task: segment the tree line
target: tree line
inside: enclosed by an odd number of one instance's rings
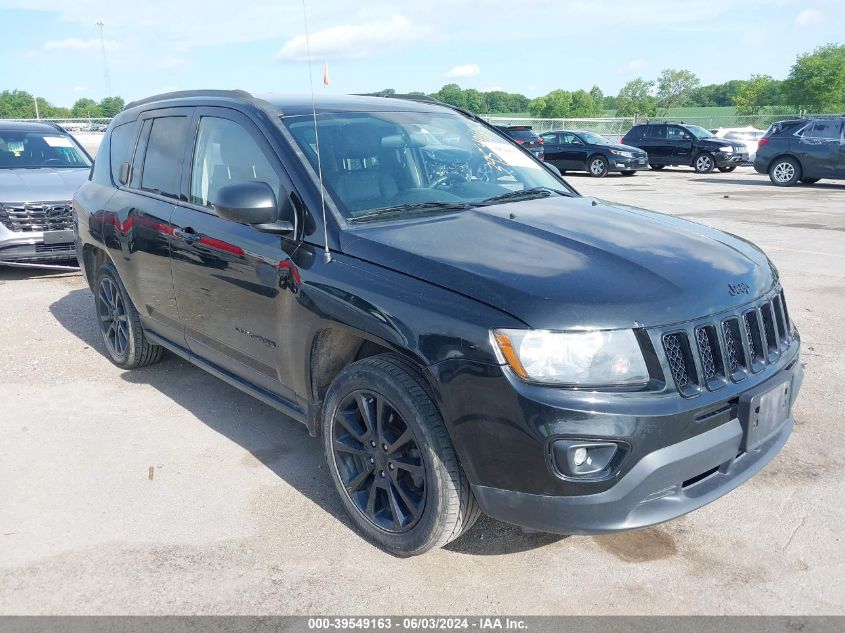
[[[80,98],[70,108],[55,106],[42,97],[37,97],[37,115],[43,118],[111,118],[121,111],[125,105],[124,98],[118,97],[105,97],[98,102],[90,98]],[[21,119],[36,119],[36,97],[28,92],[20,90],[5,90],[0,93],[0,119],[8,118]]]
[[[747,80],[737,79],[718,84],[701,85],[699,78],[689,70],[672,68],[663,70],[657,78],[649,80],[638,77],[626,83],[616,96],[604,94],[597,85],[588,90],[555,90],[542,97],[530,99],[521,94],[500,92],[480,92],[473,89],[463,90],[456,84],[448,84],[429,96],[480,114],[515,113],[527,112],[536,118],[584,118],[614,114],[618,116],[656,116],[676,107],[702,107],[735,106],[737,114],[790,113],[805,111],[815,113],[830,113],[845,112],[845,45],[830,44],[816,48],[812,53],[799,54],[786,79],[778,80],[766,75],[753,75]]]

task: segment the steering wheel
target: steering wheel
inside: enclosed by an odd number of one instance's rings
[[[47,160],[42,163],[42,166],[47,166],[53,164],[64,165],[68,164],[64,160],[56,158],[52,158]]]
[[[459,183],[468,181],[466,176],[457,172],[450,172],[438,178],[427,187],[433,189],[445,184]]]

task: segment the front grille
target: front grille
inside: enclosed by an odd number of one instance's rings
[[[38,202],[36,203],[6,203],[0,204],[0,223],[8,229],[15,232],[36,232],[72,229],[72,208],[70,202]]]
[[[738,382],[746,378],[747,374],[762,371],[766,365],[774,362],[793,340],[795,333],[790,323],[782,290],[778,288],[776,292],[770,294],[757,305],[743,310],[714,317],[713,322],[699,322],[662,334],[662,346],[668,371],[671,375],[677,389],[685,396],[694,396],[703,389],[714,391],[720,388],[729,381]]]
[[[37,254],[60,253],[70,253],[75,252],[75,245],[72,243],[64,243],[60,244],[53,244],[49,245],[45,244],[35,244],[35,251]]]

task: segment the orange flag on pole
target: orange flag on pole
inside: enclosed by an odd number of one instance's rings
[[[323,78],[323,82],[325,88],[329,85],[329,73],[327,61],[324,63]]]

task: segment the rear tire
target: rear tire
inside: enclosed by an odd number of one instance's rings
[[[481,512],[462,469],[441,416],[424,379],[416,369],[396,355],[384,354],[357,361],[341,371],[327,392],[321,419],[323,447],[330,475],[346,509],[358,530],[384,550],[401,557],[418,555],[456,539],[474,524]]]
[[[650,162],[649,167],[653,170],[659,171],[664,169],[666,165],[658,164],[651,164]]]
[[[697,173],[704,174],[712,172],[715,166],[715,158],[709,153],[703,152],[697,155],[693,163],[693,167]]]
[[[727,173],[732,172],[736,169],[736,165],[731,165],[729,166],[724,166],[718,167],[719,171],[723,173]]]
[[[790,157],[777,158],[770,166],[769,171],[770,181],[777,186],[793,186],[802,176],[800,164],[794,159]]]
[[[621,174],[624,176],[632,176],[636,174],[636,171],[634,170],[624,170],[626,171],[621,171]]]
[[[161,359],[164,349],[148,341],[140,321],[140,317],[122,283],[116,270],[111,263],[102,266],[97,273],[94,291],[96,314],[99,328],[109,360],[121,369],[133,369],[153,364]]]
[[[590,176],[598,178],[604,177],[608,171],[608,161],[602,156],[592,156],[587,162],[587,170]]]

